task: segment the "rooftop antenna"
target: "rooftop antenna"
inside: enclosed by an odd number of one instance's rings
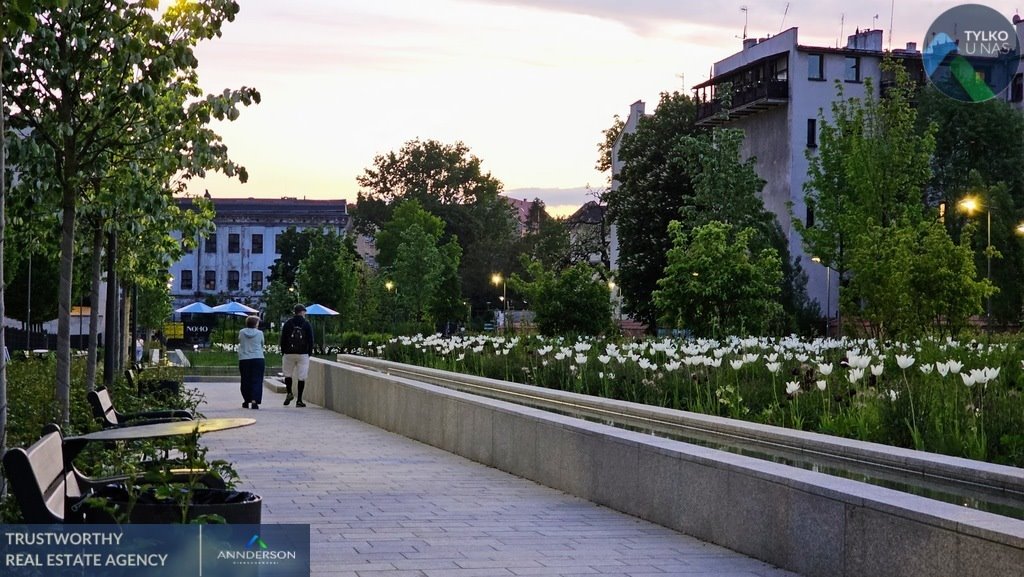
[[[841,13],[841,26],[840,35],[837,39],[836,43],[836,47],[839,48],[840,46],[840,40],[844,34],[845,18],[845,13]]]
[[[680,79],[680,81],[682,85],[682,89],[684,92],[686,88],[685,81],[685,73],[679,73],[675,75],[675,76]]]
[[[749,11],[747,6],[740,6],[740,11],[744,13],[744,25],[743,29],[742,38],[744,41],[747,37],[747,31]]]
[[[873,17],[871,30],[875,30],[877,26],[877,22],[879,18],[879,14],[875,14]]]
[[[787,2],[785,7],[784,14],[782,18],[782,21],[780,25],[780,34],[784,29],[785,21],[788,14],[789,6],[790,8],[790,4],[791,3]]]
[[[893,25],[895,0],[891,0],[890,19],[889,31],[888,40],[888,45],[887,49],[891,51]]]

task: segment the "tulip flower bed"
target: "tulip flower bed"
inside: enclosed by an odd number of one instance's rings
[[[882,343],[871,340],[731,338],[726,340],[651,340],[630,342],[596,339],[485,336],[449,337],[416,335],[372,344],[365,353],[389,360],[664,407],[740,419],[993,462],[1024,467],[1024,378],[1019,347],[1011,344],[985,344],[947,340],[906,343]]]

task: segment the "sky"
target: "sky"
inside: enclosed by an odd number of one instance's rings
[[[359,188],[355,178],[373,164],[374,156],[397,150],[411,139],[463,142],[512,197],[543,200],[554,214],[569,214],[606,185],[608,176],[594,169],[603,131],[636,100],[644,100],[652,113],[662,92],[686,90],[708,78],[713,63],[741,50],[741,36],[762,37],[796,26],[802,45],[836,46],[857,28],[883,28],[894,49],[922,40],[932,19],[961,2],[926,0],[801,1],[753,0],[294,0],[239,0],[240,14],[223,28],[223,36],[198,46],[200,82],[208,93],[247,85],[259,89],[263,102],[243,110],[237,121],[215,124],[233,160],[245,166],[250,176],[246,184],[217,175],[192,181],[189,192],[220,197],[356,199]],[[1011,18],[1018,5],[1007,0],[984,3]]]

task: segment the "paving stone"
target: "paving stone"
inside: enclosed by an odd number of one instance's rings
[[[252,417],[258,421],[252,426],[203,435],[209,458],[231,461],[242,479],[239,489],[257,492],[263,499],[262,522],[310,524],[311,533],[312,575],[328,577],[661,577],[797,577],[771,565],[471,461],[311,404],[305,408],[282,407],[283,395],[267,390],[259,412],[240,408],[237,383],[194,383],[207,401],[199,410],[207,417]]]

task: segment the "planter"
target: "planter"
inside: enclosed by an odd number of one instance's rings
[[[185,522],[193,522],[205,516],[220,515],[227,524],[260,524],[262,500],[259,496],[249,492],[220,489],[196,488],[180,490],[189,493],[189,503]],[[150,487],[140,494],[130,511],[127,523],[138,524],[173,524],[182,522],[182,505],[176,498],[158,498]],[[107,507],[87,505],[86,522],[104,524],[117,523],[122,511],[129,510],[129,494],[123,486],[107,486],[92,495],[106,500],[116,511],[109,511]],[[212,522],[220,521],[207,517]]]

